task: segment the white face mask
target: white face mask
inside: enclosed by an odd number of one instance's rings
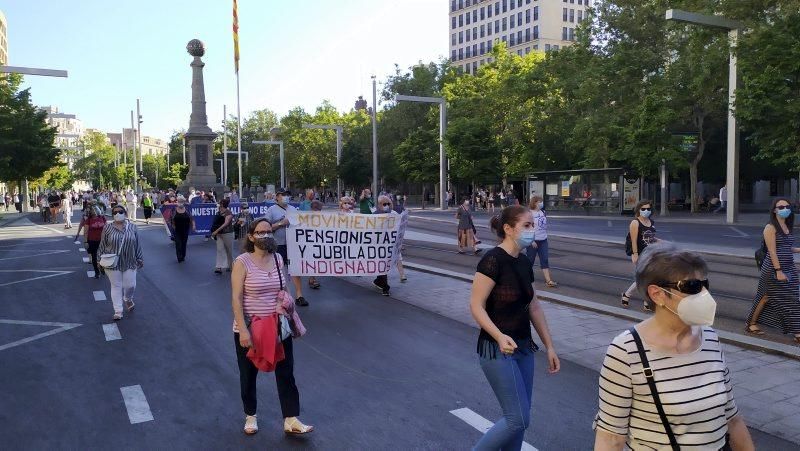
[[[544,205],[544,203],[542,202],[537,202],[537,204],[536,204],[538,209],[542,209]]]
[[[708,290],[704,289],[700,293],[687,296],[680,301],[677,308],[677,313],[664,305],[665,308],[677,316],[686,324],[690,326],[711,326],[714,322],[717,304]],[[664,291],[671,294],[668,290],[661,288]]]
[[[114,220],[120,222],[125,220],[126,216],[124,213],[117,213],[115,214],[114,215]]]

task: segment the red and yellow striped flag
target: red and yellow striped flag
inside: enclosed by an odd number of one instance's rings
[[[238,18],[238,11],[237,0],[233,0],[233,31],[234,51],[235,71],[238,75],[239,67],[239,53]]]

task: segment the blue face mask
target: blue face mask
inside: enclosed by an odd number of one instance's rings
[[[526,248],[532,244],[534,240],[535,232],[532,230],[524,230],[516,240],[516,244],[522,249]]]
[[[784,208],[786,209],[778,210],[776,215],[782,218],[785,219],[792,215],[792,211],[791,208]]]
[[[640,210],[640,215],[645,218],[649,218],[651,216],[652,212],[653,211],[647,210],[642,210],[641,212]]]

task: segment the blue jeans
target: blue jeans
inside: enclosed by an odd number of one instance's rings
[[[537,254],[540,259],[540,265],[541,269],[549,269],[549,262],[548,243],[547,239],[543,240],[536,240],[535,242],[538,247],[534,249],[531,245],[526,249],[526,253],[527,257],[531,260],[531,265],[534,265],[536,260]]]
[[[497,358],[491,359],[479,357],[480,365],[498,400],[503,412],[503,416],[482,438],[474,447],[473,451],[494,451],[498,450],[519,451],[522,445],[525,431],[529,425],[533,384],[534,360],[534,353],[529,348],[529,340],[517,341],[518,348],[512,356],[505,355],[497,350]]]

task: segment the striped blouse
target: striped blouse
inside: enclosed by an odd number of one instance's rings
[[[727,422],[738,413],[732,391],[730,375],[717,334],[713,328],[702,328],[701,347],[689,354],[671,354],[655,351],[643,342],[654,375],[660,398],[671,427],[682,450],[698,449],[715,450],[723,447],[727,431]],[[656,409],[650,390],[643,373],[643,369],[634,340],[629,331],[625,331],[614,339],[608,349],[599,378],[599,408],[593,426],[614,434],[626,436],[628,447],[633,450],[645,450],[670,449],[669,440]]]
[[[143,254],[136,225],[126,220],[124,229],[120,230],[114,226],[114,222],[107,223],[103,229],[97,255],[108,254],[118,254],[118,260],[116,265],[107,269],[124,271],[131,269],[137,269],[137,260],[143,260]]]
[[[278,266],[274,266],[270,271],[264,271],[253,261],[251,253],[246,252],[238,256],[236,260],[244,264],[245,268],[245,275],[242,306],[245,318],[252,316],[264,316],[276,313],[277,303],[277,296],[280,290],[281,285],[278,271],[284,266],[281,254],[274,254],[277,258],[278,262]],[[239,333],[235,319],[233,325],[233,332]]]

